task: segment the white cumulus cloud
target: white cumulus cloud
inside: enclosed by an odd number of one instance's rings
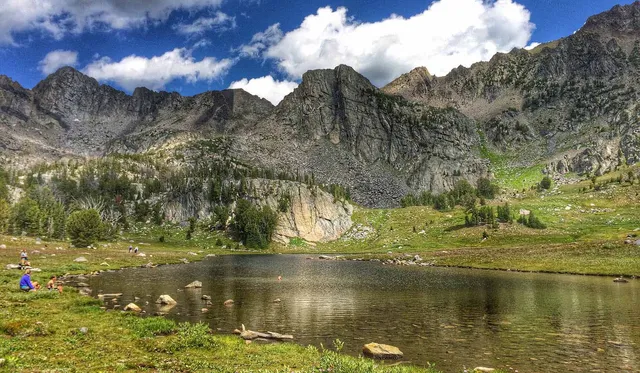
[[[193,22],[188,24],[182,23],[172,26],[179,34],[188,35],[199,35],[211,30],[218,32],[222,32],[237,28],[236,18],[228,15],[228,14],[218,11],[216,12],[214,17],[200,17]]]
[[[60,68],[64,66],[77,66],[78,51],[56,50],[48,53],[39,63],[39,69],[43,74],[48,75],[54,72]]]
[[[183,78],[188,82],[193,83],[199,81],[211,81],[226,74],[236,61],[229,59],[218,60],[212,57],[206,57],[199,61],[192,57],[191,50],[184,48],[177,48],[162,55],[149,58],[133,55],[126,57],[119,61],[112,61],[109,57],[104,57],[90,63],[83,69],[84,73],[98,80],[114,82],[120,86],[130,91],[137,87],[143,86],[155,90],[163,89],[166,84],[176,79]]]
[[[270,33],[277,36],[269,39],[262,33],[255,35],[252,42],[239,48],[241,55],[248,56],[258,55],[276,61],[277,65],[293,79],[298,79],[309,69],[332,68],[340,64],[350,65],[380,87],[396,77],[418,66],[425,66],[435,75],[444,75],[459,65],[468,66],[475,62],[489,59],[497,52],[505,52],[517,47],[521,48],[527,45],[535,26],[530,21],[530,13],[525,7],[512,0],[440,0],[433,3],[423,12],[408,18],[393,15],[378,22],[366,23],[357,21],[347,15],[347,9],[326,7],[318,9],[317,13],[306,17],[299,27],[283,35],[278,35],[279,28],[274,26]]]
[[[0,44],[15,44],[14,37],[15,33],[35,30],[39,30],[58,39],[62,38],[66,33],[72,32],[77,33],[85,30],[103,27],[109,29],[125,29],[142,26],[148,23],[165,22],[172,12],[179,9],[193,11],[220,6],[223,0],[102,0],[98,1],[76,0],[3,0],[0,9]]]
[[[537,42],[533,42],[531,43],[524,48],[527,50],[532,50],[541,45],[542,43]]]
[[[276,23],[268,27],[265,31],[254,34],[250,43],[241,45],[239,48],[235,49],[242,57],[257,57],[265,50],[269,47],[279,42],[283,38],[283,33],[280,28],[280,24]]]
[[[265,76],[260,78],[248,79],[244,78],[238,81],[232,82],[229,87],[231,89],[243,89],[250,93],[265,99],[276,105],[288,94],[294,90],[299,84],[295,82],[286,80],[280,81],[276,80],[271,76]]]

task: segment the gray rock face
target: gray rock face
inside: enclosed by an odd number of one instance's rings
[[[253,179],[248,182],[254,198],[260,205],[267,205],[274,211],[280,211],[278,222],[275,233],[275,239],[282,242],[288,243],[290,238],[298,237],[310,242],[324,242],[336,240],[349,230],[353,224],[351,218],[353,207],[346,201],[336,201],[333,196],[319,189],[314,190],[304,184],[288,181],[281,181],[261,179]],[[279,210],[279,200],[284,196],[288,196],[290,202],[286,212]]]
[[[429,76],[425,69],[417,69],[401,77],[384,88],[385,92],[400,94],[410,100],[440,107],[451,106],[457,108],[466,115],[477,120],[490,145],[498,151],[514,154],[518,163],[534,163],[550,161],[549,171],[600,174],[613,169],[621,161],[637,162],[640,154],[639,135],[640,112],[638,108],[640,81],[640,1],[630,5],[614,7],[611,11],[591,17],[580,31],[569,37],[542,45],[530,51],[514,50],[507,54],[497,54],[488,62],[474,64],[471,68],[458,67],[445,77]]]
[[[0,76],[0,126],[7,129],[8,135],[0,139],[0,150],[12,155],[26,155],[38,152],[52,159],[68,156],[102,155],[107,152],[134,152],[147,150],[182,134],[211,135],[227,133],[230,128],[254,121],[270,112],[273,106],[267,101],[240,90],[231,90],[208,92],[192,97],[184,97],[176,93],[156,92],[143,88],[137,88],[130,96],[107,85],[101,85],[95,80],[70,67],[63,67],[36,85],[33,90],[25,89],[5,76]]]
[[[356,201],[369,206],[387,206],[395,204],[409,191],[431,190],[437,193],[450,189],[461,176],[473,183],[480,177],[487,175],[486,162],[480,159],[478,150],[480,141],[473,122],[455,110],[434,108],[408,102],[403,98],[382,93],[367,80],[348,66],[340,66],[333,70],[320,70],[307,72],[298,88],[281,102],[270,117],[257,123],[249,136],[238,134],[240,144],[234,155],[268,167],[282,167],[314,173],[318,180],[349,186]]]

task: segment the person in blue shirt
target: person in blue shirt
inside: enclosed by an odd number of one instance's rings
[[[31,275],[31,270],[27,269],[22,277],[20,281],[20,289],[24,291],[30,292],[34,292],[35,291],[39,288],[39,284],[37,282],[33,282],[32,283],[30,273]]]

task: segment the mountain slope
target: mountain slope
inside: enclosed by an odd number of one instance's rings
[[[441,192],[449,189],[463,177],[472,182],[487,174],[487,163],[479,158],[480,141],[473,122],[455,110],[433,108],[409,102],[400,97],[387,95],[381,92],[366,79],[351,68],[343,65],[331,70],[317,70],[306,73],[299,87],[277,106],[273,114],[242,134],[237,134],[239,146],[236,150],[236,156],[267,167],[281,167],[313,173],[321,181],[349,186],[357,202],[370,206],[387,206],[395,204],[409,191],[426,190]]]
[[[614,168],[620,162],[637,162],[640,158],[640,109],[638,105],[640,82],[640,1],[627,6],[617,6],[607,12],[591,17],[577,33],[566,38],[539,46],[531,51],[515,50],[507,54],[497,54],[488,62],[477,63],[468,68],[460,67],[443,77],[433,77],[423,68],[416,69],[392,82],[382,89],[388,93],[401,95],[409,100],[439,107],[455,107],[468,116],[477,120],[487,139],[489,145],[496,151],[512,155],[517,162],[528,164],[548,161],[550,171],[600,174]]]

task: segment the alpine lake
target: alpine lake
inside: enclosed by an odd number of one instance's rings
[[[204,322],[220,334],[229,334],[245,325],[247,329],[295,335],[295,343],[333,348],[335,339],[344,342],[343,353],[359,355],[364,344],[374,342],[394,345],[404,352],[402,363],[421,365],[433,364],[445,372],[457,372],[480,365],[523,373],[548,372],[640,372],[640,282],[614,283],[611,277],[600,277],[387,265],[377,262],[334,260],[318,260],[318,256],[300,255],[231,255],[214,257],[188,264],[129,269],[105,273],[87,280],[96,293],[123,293],[119,300],[122,306],[134,301],[151,316],[161,309],[154,301],[162,294],[169,294],[178,304],[166,312],[166,317],[179,321]],[[185,286],[195,280],[203,282],[202,288],[185,290]],[[212,304],[207,306],[201,295],[210,295]],[[235,300],[232,306],[222,305],[228,298]],[[114,303],[105,298],[105,306],[113,309]]]

